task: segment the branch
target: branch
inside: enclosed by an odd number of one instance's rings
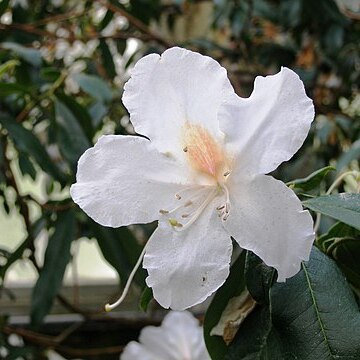
[[[120,15],[124,17],[128,20],[131,25],[150,37],[151,39],[155,40],[164,46],[168,48],[173,46],[173,44],[172,44],[151,30],[141,21],[123,9],[112,4],[106,0],[96,0],[109,10]]]

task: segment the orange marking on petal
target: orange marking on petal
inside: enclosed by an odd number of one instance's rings
[[[183,129],[183,137],[184,147],[183,149],[187,156],[192,167],[197,170],[212,176],[216,177],[221,168],[224,163],[225,157],[221,148],[217,142],[205,128],[197,124],[191,124],[187,122]]]

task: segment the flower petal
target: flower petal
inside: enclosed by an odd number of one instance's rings
[[[143,263],[143,267],[147,270],[149,275],[146,281],[148,286],[152,287],[154,296],[161,306],[178,310],[186,309],[203,301],[223,284],[228,275],[232,248],[231,238],[224,230],[215,210],[216,204],[214,199],[194,223],[187,229],[180,231],[175,231],[168,221],[159,221],[159,226],[155,231],[149,241]]]
[[[126,347],[121,357],[121,360],[156,360],[174,360],[179,359],[205,360],[210,359],[205,346],[202,329],[199,325],[198,320],[189,312],[183,312],[171,311],[165,317],[160,327],[148,326],[142,329],[139,339],[140,344],[135,342],[130,342]]]
[[[168,358],[164,357],[158,358],[160,357],[156,354],[152,352],[152,349],[149,349],[138,343],[134,341],[130,341],[132,342],[128,343],[120,357],[121,360],[139,360],[137,359],[146,360],[168,360],[166,359]]]
[[[307,96],[302,82],[296,73],[287,68],[282,68],[278,74],[265,77],[259,77],[255,78],[254,90],[250,97],[246,99],[241,98],[234,94],[224,101],[219,113],[220,127],[225,134],[228,151],[234,155],[233,172],[251,175],[256,174],[265,174],[274,170],[283,162],[288,160],[296,153],[303,143],[309,131],[311,123],[314,118],[314,107],[312,101]]]
[[[300,270],[301,260],[308,260],[314,238],[313,221],[308,211],[304,211],[300,201],[292,190],[287,187],[284,183],[269,176],[259,175],[248,182],[228,184],[231,188],[230,193],[231,208],[229,217],[223,224],[229,233],[238,242],[241,247],[252,251],[257,255],[268,265],[278,269],[278,281],[282,281],[296,274]]]
[[[156,54],[151,54],[138,61],[134,68],[130,79],[125,85],[123,97],[123,101],[130,114],[131,121],[135,128],[136,132],[148,136],[158,149],[162,152],[182,157],[181,129],[186,122],[203,125],[215,138],[221,136],[217,117],[218,108],[225,95],[233,93],[233,89],[227,77],[226,70],[213,59],[185,49],[175,47],[167,50],[160,56]]]
[[[160,358],[164,357],[167,359],[181,359],[204,360],[209,359],[206,350],[202,330],[197,319],[193,317],[191,313],[187,312],[182,312],[172,311],[167,314],[162,323],[161,327],[154,327],[150,326],[143,329],[140,335],[139,339],[142,344],[149,349],[151,349]]]
[[[70,188],[71,195],[75,202],[92,218],[101,225],[115,227],[137,223],[145,223],[153,221],[159,218],[159,210],[175,202],[174,194],[181,188],[180,183],[185,181],[182,177],[180,167],[174,161],[159,153],[147,139],[135,136],[106,135],[100,138],[94,147],[87,150],[79,160],[77,174],[77,182]]]

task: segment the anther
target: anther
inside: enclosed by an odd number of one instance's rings
[[[188,151],[188,147],[187,146],[183,148],[183,151],[186,152]]]
[[[225,208],[225,205],[221,205],[223,206],[219,206],[215,209],[219,211]]]
[[[226,171],[223,175],[225,177],[229,175],[230,173],[230,171]]]
[[[175,194],[175,196],[177,200],[181,200],[181,196],[179,194]]]
[[[184,207],[187,207],[192,205],[194,203],[190,200],[188,201],[184,204]]]
[[[169,213],[169,211],[161,209],[160,208],[159,213],[164,215]]]
[[[189,216],[189,214],[182,214],[181,217],[184,218],[188,218]]]
[[[168,219],[168,220],[171,226],[175,227],[179,227],[179,228],[183,227],[183,224],[179,223],[175,218],[172,218]]]

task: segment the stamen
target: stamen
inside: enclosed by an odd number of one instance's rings
[[[164,215],[169,213],[169,211],[161,209],[160,208],[159,213]]]
[[[183,148],[183,151],[186,152],[188,151],[188,147],[187,146]]]
[[[225,204],[217,207],[216,209],[219,211],[219,217],[222,217],[222,221],[226,221],[230,213],[230,206],[231,208],[230,199],[230,195],[228,189],[226,185],[221,185],[221,188],[224,192],[226,197]]]
[[[177,200],[181,200],[181,196],[179,194],[175,194],[175,196]]]
[[[189,216],[189,214],[182,214],[181,217],[184,218],[188,218]]]
[[[227,177],[230,173],[230,171],[226,171],[223,175],[225,177]]]
[[[214,190],[209,193],[209,194],[203,202],[194,213],[194,214],[191,218],[185,225],[180,228],[182,229],[176,229],[174,228],[175,231],[181,231],[185,230],[189,227],[196,221],[203,211],[207,206],[215,197],[217,195],[217,191],[215,188]]]
[[[125,298],[128,293],[131,284],[136,272],[138,269],[140,265],[145,254],[146,246],[147,245],[145,245],[133,269],[130,274],[125,286],[122,294],[118,300],[115,303],[111,304],[106,304],[105,307],[105,312],[109,312],[121,304]]]

